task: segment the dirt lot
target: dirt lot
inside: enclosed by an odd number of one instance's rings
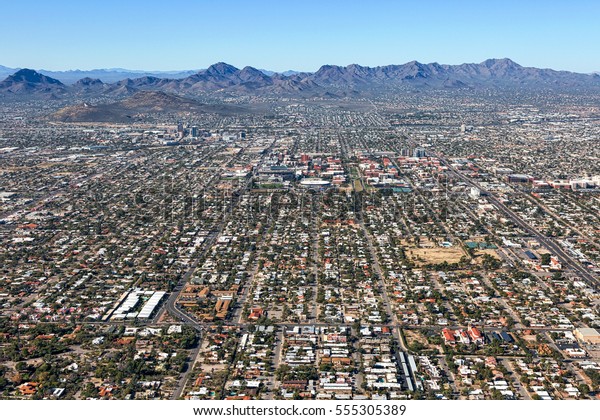
[[[363,187],[361,181],[357,179],[358,180],[354,180],[353,187],[354,185],[354,190],[357,192],[361,192],[363,191]]]
[[[404,332],[405,337],[407,341],[407,344],[412,347],[417,343],[419,343],[425,348],[429,347],[429,344],[425,336],[423,336],[419,331],[405,329]]]
[[[475,263],[481,263],[482,257],[486,254],[491,256],[499,260],[503,260],[502,259],[495,250],[491,249],[485,249],[483,250],[479,249],[475,251],[475,260],[474,258]]]
[[[406,249],[407,256],[418,266],[429,264],[439,264],[445,261],[450,264],[459,262],[460,260],[465,254],[461,248],[455,246],[448,248],[441,247],[423,248],[410,247]]]

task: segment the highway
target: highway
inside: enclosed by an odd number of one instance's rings
[[[569,255],[559,246],[552,240],[546,237],[524,221],[489,191],[483,188],[477,183],[455,169],[446,161],[441,157],[439,157],[440,161],[462,180],[468,184],[479,189],[484,194],[486,199],[492,204],[514,223],[536,238],[539,243],[547,249],[551,251],[564,262],[577,272],[580,277],[586,281],[589,285],[597,287],[599,282],[587,269]]]

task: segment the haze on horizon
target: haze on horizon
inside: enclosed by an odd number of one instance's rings
[[[511,0],[490,4],[469,0],[453,2],[435,1],[415,2],[375,0],[369,3],[340,1],[324,2],[309,0],[301,3],[260,0],[254,2],[230,1],[226,6],[212,1],[186,1],[154,2],[105,0],[100,7],[59,0],[48,7],[46,2],[31,0],[25,16],[20,4],[13,2],[3,5],[4,22],[0,29],[0,66],[56,70],[114,68],[161,71],[201,69],[222,61],[240,67],[249,66],[276,71],[314,71],[324,64],[348,65],[354,63],[371,67],[415,60],[425,63],[437,62],[445,64],[477,63],[489,58],[507,57],[524,66],[589,73],[600,70],[600,55],[596,54],[600,40],[596,19],[600,12],[600,3],[588,0],[578,0],[568,3],[533,4]]]

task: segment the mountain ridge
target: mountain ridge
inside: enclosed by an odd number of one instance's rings
[[[225,115],[231,115],[248,112],[246,108],[235,105],[215,104],[206,104],[195,100],[158,91],[138,91],[132,95],[115,102],[104,104],[92,105],[84,103],[63,108],[54,113],[51,117],[56,120],[64,122],[134,122],[139,114],[146,114],[167,112],[172,113],[185,113],[189,112],[200,113],[209,113]]]
[[[279,73],[267,74],[262,70],[247,66],[241,69],[223,62],[216,63],[205,69],[181,78],[144,75],[132,78],[125,78],[113,83],[106,83],[97,78],[85,77],[68,87],[59,81],[32,70],[22,69],[0,82],[0,94],[9,95],[48,93],[59,96],[95,94],[128,95],[140,91],[150,90],[161,91],[175,95],[196,96],[204,94],[242,95],[283,95],[305,97],[325,97],[358,96],[405,86],[418,89],[469,89],[483,87],[542,88],[600,88],[600,76],[589,74],[525,67],[507,58],[497,59],[488,59],[480,63],[466,63],[458,65],[440,64],[436,62],[425,64],[414,60],[404,64],[370,67],[353,64],[345,66],[325,64],[315,72],[305,72],[286,75]],[[27,82],[16,80],[26,72],[29,78]]]
[[[30,69],[21,69],[8,77],[0,83],[0,92],[4,91],[5,92],[15,94],[29,94],[33,93],[38,94],[42,93],[49,94],[64,93],[66,90],[66,86],[58,80],[42,74]]]

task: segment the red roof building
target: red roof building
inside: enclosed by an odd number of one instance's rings
[[[452,345],[456,343],[455,337],[453,331],[447,328],[444,328],[442,331],[442,335],[444,339],[446,344],[452,344]]]

